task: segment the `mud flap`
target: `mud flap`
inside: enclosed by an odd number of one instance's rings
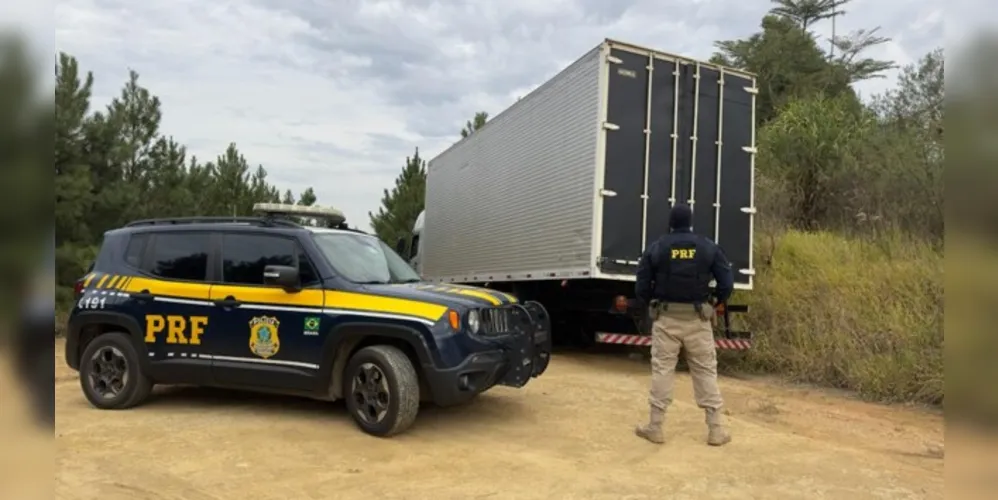
[[[715,331],[715,344],[718,349],[725,350],[747,350],[751,348],[753,337],[752,333],[747,331],[736,331],[732,329],[732,324],[730,314],[732,312],[748,312],[748,305],[730,305],[724,304],[714,306],[716,311],[720,310],[721,319],[720,324],[714,327],[721,327],[721,334],[720,338]]]
[[[552,347],[552,340],[550,318],[543,306],[536,302],[528,302],[523,305],[514,305],[514,328],[504,345],[508,358],[509,365],[505,374],[499,382],[501,385],[519,388],[525,386],[529,380],[542,374],[548,368]]]

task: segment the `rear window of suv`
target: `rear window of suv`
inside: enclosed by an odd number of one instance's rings
[[[140,248],[135,249],[137,262],[141,263],[145,244],[152,244],[151,257],[147,265],[142,266],[143,270],[156,276],[171,280],[192,281],[206,281],[207,266],[210,238],[210,233],[194,232],[171,232],[144,235],[148,241],[144,242],[133,236],[126,251],[126,262],[130,257],[130,250],[133,244]]]
[[[130,236],[125,252],[124,259],[127,264],[135,268],[141,268],[142,260],[147,244],[150,239],[150,234],[135,234]]]

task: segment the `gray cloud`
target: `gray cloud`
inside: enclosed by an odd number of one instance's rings
[[[376,211],[383,189],[389,186],[415,147],[428,160],[458,139],[462,124],[480,109],[495,115],[608,36],[701,59],[711,56],[715,40],[742,37],[755,31],[770,2],[723,0],[507,0],[503,2],[444,0],[244,0],[237,2],[204,2],[192,0],[60,0],[56,5],[56,49],[74,54],[96,77],[95,106],[102,106],[120,91],[130,67],[141,73],[141,82],[164,101],[163,132],[174,136],[202,160],[213,159],[234,141],[252,165],[264,164],[271,182],[298,192],[312,185],[321,202],[340,207],[354,224],[367,224],[367,211]],[[870,55],[910,62],[942,42],[941,8],[926,0],[898,3],[855,0],[838,27],[843,30],[882,25],[882,32],[895,40]],[[893,78],[859,85],[864,93],[883,91],[893,82]],[[827,36],[828,23],[822,23],[815,31]]]

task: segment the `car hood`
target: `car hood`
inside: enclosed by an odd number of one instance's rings
[[[367,289],[379,295],[397,298],[402,298],[451,306],[456,306],[469,308],[482,307],[494,307],[513,303],[517,300],[510,295],[491,289],[461,285],[425,283],[406,283],[400,284],[368,285]]]

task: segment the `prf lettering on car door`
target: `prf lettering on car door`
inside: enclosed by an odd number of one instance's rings
[[[201,345],[200,338],[208,321],[208,316],[154,315],[146,315],[145,343],[155,343],[157,335],[166,334],[166,344],[180,344]]]

